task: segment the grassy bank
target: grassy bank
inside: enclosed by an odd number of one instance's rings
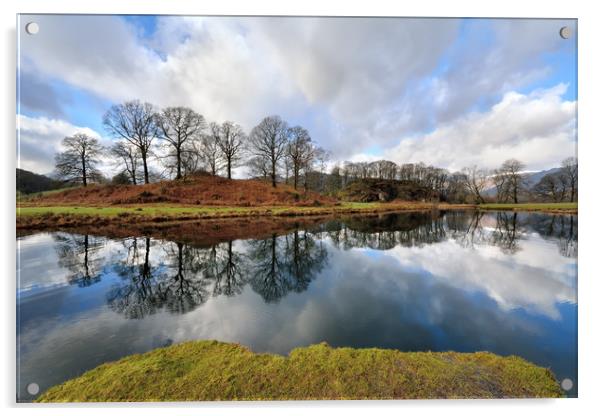
[[[534,365],[518,357],[501,357],[487,352],[465,353],[400,352],[395,350],[335,348],[322,344],[293,350],[288,357],[270,354],[256,354],[239,345],[212,341],[198,341],[180,344],[139,355],[133,355],[116,362],[104,364],[72,380],[50,389],[38,399],[42,402],[136,401],[277,400],[366,399],[486,398],[531,397],[562,397],[561,392],[553,375],[549,370]]]
[[[289,206],[236,207],[218,206],[178,206],[157,204],[151,205],[124,206],[17,206],[17,229],[27,228],[37,229],[60,226],[64,227],[96,224],[103,225],[119,223],[156,223],[179,220],[192,220],[261,217],[326,216],[327,215],[425,210],[439,207],[430,203],[404,202],[397,203],[344,203],[334,206],[321,206],[311,207]],[[438,208],[450,208],[455,206],[447,205]]]
[[[578,210],[578,206],[577,202],[563,202],[561,203],[524,203],[512,204],[500,203],[482,204],[478,205],[478,209],[487,210],[503,210],[526,211],[537,211],[551,213],[557,213],[576,214]]]
[[[577,214],[577,203],[531,204],[484,204],[478,205],[458,204],[454,205],[414,202],[367,203],[343,202],[333,206],[261,206],[257,207],[223,206],[193,206],[166,204],[76,206],[71,205],[55,206],[46,206],[22,204],[17,207],[17,229],[39,229],[57,227],[68,227],[92,225],[156,223],[173,221],[236,218],[271,217],[322,216],[348,214],[363,214],[440,209],[440,210],[461,209],[535,211],[551,213]]]

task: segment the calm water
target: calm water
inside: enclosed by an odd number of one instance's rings
[[[32,400],[25,387],[35,381],[43,390],[107,361],[185,340],[212,339],[242,343],[253,350],[285,354],[294,348],[324,341],[333,346],[397,348],[406,351],[490,351],[504,355],[515,354],[552,369],[559,379],[570,378],[576,384],[568,395],[577,395],[577,217],[535,214],[451,212],[447,213],[396,214],[329,222],[265,239],[236,240],[215,245],[181,243],[145,237],[118,239],[59,232],[29,235],[18,239],[18,399]]]

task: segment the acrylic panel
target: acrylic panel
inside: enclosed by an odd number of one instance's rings
[[[577,397],[577,198],[577,20],[535,19],[254,16],[18,15],[17,122],[17,401],[29,402],[407,399]]]

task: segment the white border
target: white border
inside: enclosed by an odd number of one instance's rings
[[[165,0],[130,1],[122,0],[102,0],[91,3],[78,0],[1,0],[0,5],[3,38],[1,115],[4,134],[2,138],[3,177],[1,181],[3,246],[0,252],[4,269],[1,279],[3,283],[2,358],[1,388],[5,413],[64,415],[79,414],[105,415],[109,406],[112,412],[164,416],[165,412],[174,413],[177,407],[193,412],[262,414],[331,414],[334,410],[359,415],[371,411],[394,414],[416,411],[449,415],[488,414],[503,414],[526,411],[551,415],[584,414],[601,406],[600,357],[602,350],[600,339],[600,303],[597,298],[602,294],[602,274],[596,267],[596,259],[600,258],[600,220],[593,217],[600,208],[600,180],[602,168],[600,147],[602,110],[599,102],[602,96],[601,78],[600,44],[602,23],[593,1],[562,1],[528,2],[523,0],[485,1],[470,0],[398,2],[379,0],[362,1],[352,0],[329,1],[321,0],[223,0],[219,1]],[[546,17],[579,19],[579,146],[580,172],[579,329],[579,399],[541,400],[361,402],[214,403],[134,405],[42,406],[15,404],[15,250],[15,121],[16,15],[20,13],[191,14],[282,15],[336,15],[476,17]]]

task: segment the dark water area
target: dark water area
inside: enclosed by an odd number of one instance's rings
[[[393,348],[405,351],[489,351],[502,355],[516,355],[551,369],[559,380],[571,379],[575,385],[566,395],[577,395],[577,216],[532,213],[451,211],[447,212],[404,213],[333,220],[293,228],[256,239],[236,239],[208,245],[204,240],[180,242],[145,236],[110,238],[97,235],[60,232],[40,233],[18,237],[17,263],[18,271],[17,313],[18,399],[25,402],[36,398],[27,392],[27,384],[38,383],[40,392],[105,362],[186,340],[213,339],[246,345],[254,351],[287,354],[291,349],[325,341],[332,346]]]

